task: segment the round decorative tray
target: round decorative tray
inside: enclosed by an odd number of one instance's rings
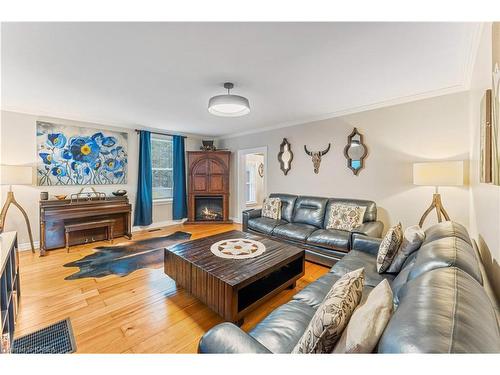
[[[241,238],[236,239],[232,239],[224,240],[217,242],[212,245],[210,249],[213,254],[217,256],[222,258],[233,259],[246,259],[255,257],[265,252],[266,248],[264,244],[258,241],[247,239]]]

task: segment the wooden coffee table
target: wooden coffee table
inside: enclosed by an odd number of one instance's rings
[[[244,316],[261,304],[287,287],[291,288],[295,287],[296,280],[304,275],[305,251],[295,246],[279,242],[272,239],[238,231],[231,231],[182,243],[165,249],[164,266],[164,272],[176,281],[177,285],[185,289],[204,303],[226,320],[242,325]],[[210,250],[210,246],[216,242],[235,238],[246,238],[262,242],[266,247],[266,251],[257,257],[246,259],[226,259],[215,256]]]

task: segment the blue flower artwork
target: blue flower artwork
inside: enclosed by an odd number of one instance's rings
[[[88,185],[127,184],[127,147],[128,137],[127,133],[61,125],[37,121],[37,180],[39,186],[68,185]]]

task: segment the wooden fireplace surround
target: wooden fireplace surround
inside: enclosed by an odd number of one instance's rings
[[[193,224],[210,223],[233,223],[229,218],[229,209],[230,161],[231,151],[187,151],[188,169],[188,219],[187,223]],[[222,196],[222,211],[223,219],[214,221],[206,220],[196,220],[195,203],[196,196]]]

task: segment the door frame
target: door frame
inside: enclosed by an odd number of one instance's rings
[[[245,164],[245,156],[249,154],[263,154],[264,158],[264,175],[263,192],[264,196],[267,196],[268,188],[268,165],[267,167],[268,161],[267,155],[268,147],[266,146],[258,147],[238,150],[237,157],[237,213],[234,219],[237,222],[242,223],[242,212],[246,205],[245,198],[245,193],[244,189],[245,185],[244,180],[245,174],[244,170]]]

